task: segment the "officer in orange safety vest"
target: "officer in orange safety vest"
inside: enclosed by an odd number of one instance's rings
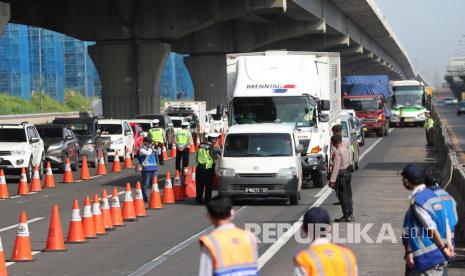
[[[351,250],[343,246],[338,245],[331,242],[327,239],[325,233],[331,230],[330,223],[330,219],[328,213],[323,208],[317,207],[312,208],[304,214],[302,229],[312,241],[310,245],[307,249],[303,250],[296,255],[294,259],[295,266],[293,275],[298,276],[309,275],[316,276],[320,275],[331,276],[358,275],[358,271],[356,259]]]
[[[200,238],[201,252],[199,272],[198,276],[209,276],[213,275],[217,276],[226,275],[258,275],[257,258],[257,244],[255,236],[251,233],[236,227],[232,222],[234,214],[231,200],[227,198],[214,197],[207,205],[208,217],[215,228],[212,232]]]

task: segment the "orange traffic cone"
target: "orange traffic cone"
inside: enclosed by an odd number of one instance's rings
[[[131,153],[130,155],[129,149],[126,148],[124,164],[124,168],[127,169],[133,168],[133,166],[131,158]]]
[[[137,219],[135,214],[134,203],[133,201],[131,187],[129,182],[127,182],[126,185],[125,197],[123,203],[123,209],[122,213],[124,222],[125,221],[136,221]]]
[[[20,218],[18,226],[18,230],[15,242],[12,256],[9,261],[20,262],[24,262],[33,261],[31,246],[31,244],[28,227],[26,212],[22,212]]]
[[[196,196],[196,188],[194,183],[192,180],[192,176],[195,174],[194,171],[190,172],[190,170],[186,168],[187,170],[187,176],[185,173],[185,189],[186,197],[189,198],[195,198]],[[195,167],[192,168],[195,169]]]
[[[51,166],[50,162],[47,162],[46,169],[44,184],[44,187],[47,188],[55,188],[55,181],[53,175]]]
[[[224,138],[224,132],[222,131],[221,130],[219,142],[220,146],[224,145],[224,140],[225,136]]]
[[[96,230],[92,213],[92,208],[90,202],[90,198],[87,196],[85,196],[82,220],[83,231],[86,238],[87,239],[93,239],[97,238]]]
[[[174,158],[176,157],[176,153],[177,151],[175,143],[173,143],[171,148],[170,157]]]
[[[59,212],[59,207],[55,204],[52,208],[52,213],[50,222],[47,242],[44,251],[66,251],[63,234],[61,220]]]
[[[150,196],[149,209],[163,209],[161,200],[160,193],[158,186],[157,178],[156,176],[152,178],[152,188]]]
[[[173,188],[174,192],[175,200],[178,201],[184,201],[185,199],[184,189],[183,189],[180,177],[179,171],[177,169],[175,175]]]
[[[114,230],[114,225],[113,227],[112,219],[110,211],[110,205],[109,207],[108,197],[106,189],[103,189],[102,191],[101,202],[101,210],[104,226],[106,231],[110,231]]]
[[[102,214],[100,207],[100,205],[99,198],[97,194],[94,194],[92,209],[92,213],[95,227],[96,233],[98,235],[104,235],[106,234],[105,227]]]
[[[143,198],[142,192],[141,185],[139,181],[137,181],[136,184],[136,188],[134,201],[134,205],[135,213],[136,217],[146,217],[147,215],[145,208],[145,204]]]
[[[97,175],[106,175],[107,173],[106,166],[103,154],[104,153],[100,153],[99,156],[99,158],[97,170]]]
[[[79,204],[77,199],[74,199],[73,204],[72,211],[72,215],[69,227],[66,243],[85,243],[87,242],[84,234],[82,222],[80,214]]]
[[[118,191],[116,187],[114,187],[112,195],[110,202],[111,202],[110,209],[111,216],[113,225],[117,227],[126,225],[124,224],[121,210],[120,203],[118,195]]]
[[[37,164],[34,168],[33,176],[31,180],[31,185],[30,192],[41,192],[42,190],[40,176]]]
[[[0,238],[0,275],[4,276],[8,276],[8,273],[6,268],[5,257],[3,250],[3,247],[1,237]]]
[[[70,161],[67,157],[66,159],[65,170],[64,169],[63,179],[63,183],[73,183],[74,181],[73,175],[71,169]]]
[[[18,188],[17,196],[18,195],[29,195],[29,186],[27,180],[25,167],[21,169],[20,182]]]
[[[168,160],[168,156],[166,147],[163,145],[162,150],[162,157],[164,161],[167,161]]]
[[[168,171],[166,172],[165,185],[163,191],[163,203],[166,204],[171,204],[175,203],[175,199],[172,185],[171,180],[170,172]]]
[[[80,179],[83,180],[87,180],[91,178],[88,166],[87,157],[85,154],[82,158],[81,170],[80,175]]]
[[[194,153],[196,152],[196,148],[194,143],[193,142],[192,140],[191,143],[189,145],[189,153]]]
[[[0,199],[8,199],[9,197],[8,187],[6,183],[6,180],[4,174],[3,169],[0,169]],[[0,276],[1,274],[1,269],[0,271]],[[0,265],[1,267],[1,263]]]
[[[112,166],[112,172],[121,172],[121,165],[120,163],[118,151],[115,152],[113,163]]]

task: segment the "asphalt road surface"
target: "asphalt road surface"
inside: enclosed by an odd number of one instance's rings
[[[28,219],[34,221],[29,224],[33,250],[38,252],[33,263],[8,263],[9,275],[129,275],[194,275],[198,272],[199,251],[198,236],[211,229],[205,215],[205,208],[188,201],[172,205],[165,205],[163,210],[148,210],[149,216],[134,222],[127,222],[125,226],[86,244],[67,245],[67,251],[58,253],[41,252],[45,245],[52,204],[59,204],[63,228],[66,235],[71,214],[72,198],[78,198],[81,204],[86,195],[90,196],[106,187],[109,193],[115,185],[122,192],[126,181],[133,183],[140,177],[133,169],[72,184],[57,183],[57,189],[48,189],[36,194],[0,201],[0,233],[6,258],[10,258],[16,233],[15,227],[21,211],[27,211]],[[400,239],[402,218],[408,203],[408,192],[402,187],[398,173],[406,164],[412,162],[424,164],[434,162],[425,140],[423,128],[394,129],[386,138],[369,137],[362,151],[361,169],[353,174],[354,215],[357,223],[361,223],[362,227],[368,223],[374,224],[369,234],[375,242],[382,224],[389,224],[395,233],[397,242],[347,244],[358,257],[360,275],[398,275],[404,272],[403,251]],[[340,206],[332,205],[337,199],[329,188],[310,188],[302,191],[300,205],[292,206],[280,200],[241,201],[236,203],[235,223],[242,227],[246,225],[272,226],[278,223],[292,230],[288,233],[299,232],[297,221],[311,206],[322,206],[328,210],[333,219],[341,216]],[[259,244],[261,275],[290,275],[292,271],[292,257],[307,245],[296,242],[295,235],[275,235],[273,242]],[[11,194],[15,194],[18,179],[7,179]],[[161,176],[168,167],[173,174],[174,163],[171,159],[161,170]],[[62,175],[55,174],[58,182]],[[262,234],[258,234],[259,239],[265,240]],[[346,225],[341,224],[342,234]]]

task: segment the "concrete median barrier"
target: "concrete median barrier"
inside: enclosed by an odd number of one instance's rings
[[[53,121],[56,117],[65,118],[89,117],[94,116],[90,113],[86,112],[66,112],[62,113],[46,113],[30,114],[8,115],[0,115],[0,122],[5,123],[20,123],[26,121],[34,124],[49,123]]]

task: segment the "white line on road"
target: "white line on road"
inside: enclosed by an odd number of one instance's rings
[[[17,262],[7,262],[5,263],[7,267],[16,263]],[[43,251],[32,251],[32,255],[35,255],[40,253]]]
[[[327,189],[329,189],[329,186],[327,185],[321,189],[320,190],[316,195],[314,195],[315,198],[319,198],[322,194],[326,192]]]
[[[16,224],[6,227],[0,229],[0,232],[4,232],[15,228],[18,227],[18,224]],[[31,223],[39,221],[45,219],[45,217],[36,217],[38,218],[34,218],[27,221],[27,223]]]
[[[129,276],[141,276],[146,274],[152,270],[156,267],[160,265],[168,259],[198,240],[199,237],[204,234],[213,229],[213,226],[210,226],[201,231],[197,233],[180,243],[168,250],[159,256],[140,267],[135,271],[129,274]],[[240,214],[248,206],[243,206],[236,212],[236,216]]]
[[[258,262],[258,268],[259,270],[280,250],[289,240],[297,231],[299,231],[302,224],[304,214],[291,226],[291,228],[286,232],[259,257]],[[319,207],[329,196],[333,190],[326,186],[320,190],[317,194],[319,196],[317,200],[312,204],[308,210],[315,207]],[[380,143],[383,138],[380,138],[372,144],[360,157],[359,160],[361,160],[370,152],[374,149],[376,145]],[[393,129],[389,129],[389,133],[392,132]]]

